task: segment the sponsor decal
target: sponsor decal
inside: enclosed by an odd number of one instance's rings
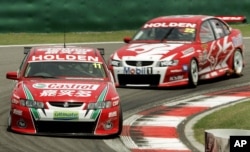
[[[186,33],[195,33],[195,29],[193,28],[185,28],[183,32]]]
[[[117,112],[115,111],[113,112],[109,112],[108,116],[109,118],[112,117],[116,117],[117,116]]]
[[[170,70],[171,73],[178,73],[182,72],[182,69],[173,69],[175,70]]]
[[[233,46],[236,47],[237,47],[243,44],[242,36],[240,33],[238,36],[234,37],[232,37]]]
[[[207,62],[208,55],[208,51],[207,48],[208,50],[208,45],[206,44],[202,44],[204,45],[201,45],[202,50],[198,50],[199,54],[198,59],[199,59],[199,63],[202,65],[206,64]]]
[[[112,102],[114,100],[119,100],[119,96],[116,96],[111,98]]]
[[[208,56],[208,54],[207,50],[202,51],[204,52],[199,53],[199,60],[201,65],[202,65],[206,64]]]
[[[152,74],[153,72],[153,68],[151,67],[135,67],[137,68],[129,67],[124,67],[124,74],[134,74],[138,75],[143,74]]]
[[[218,64],[222,63],[226,63],[229,58],[229,57],[233,51],[232,47],[232,43],[228,38],[230,37],[226,36],[223,40],[224,41],[214,41],[211,45],[209,50],[208,51],[208,55],[207,60],[210,64],[210,67],[211,71],[215,69]],[[222,59],[224,60],[222,61],[218,58],[223,55],[220,54],[224,54],[226,56]]]
[[[115,101],[114,101],[112,106],[114,107],[115,106],[119,105],[119,100]]]
[[[99,109],[97,110],[76,110],[59,110],[37,109],[32,109],[32,113],[36,121],[37,120],[69,120],[86,121],[95,121],[98,117],[101,111]]]
[[[22,116],[22,113],[23,111],[17,109],[13,109],[13,114],[17,115]]]
[[[56,120],[78,120],[79,118],[79,113],[74,111],[54,111],[53,118]]]
[[[183,69],[184,71],[188,71],[188,65],[183,65]]]
[[[91,91],[77,90],[43,90],[40,94],[40,96],[46,97],[47,96],[68,96],[73,97],[71,96],[78,97],[90,97],[92,92]]]
[[[176,75],[178,76],[174,76],[170,77],[169,81],[175,81],[183,79],[184,76],[182,75]]]
[[[64,89],[71,90],[69,89],[76,90],[97,90],[99,86],[98,84],[82,84],[66,83],[36,83],[32,85],[34,86],[32,87],[39,89],[62,89],[60,90]]]
[[[87,52],[91,52],[92,50],[92,49],[76,48],[49,48],[45,49],[44,48],[40,49],[37,49],[37,51],[44,51],[46,55],[47,54],[87,54]]]
[[[143,28],[150,28],[165,27],[180,27],[195,28],[196,26],[196,24],[192,23],[183,23],[185,22],[181,23],[183,22],[177,23],[178,22],[173,22],[167,23],[163,22],[161,23],[148,23],[143,26]]]
[[[191,48],[187,49],[183,51],[182,50],[183,55],[191,54],[194,53],[194,48]]]
[[[127,51],[132,51],[138,53],[134,56],[140,57],[144,59],[146,58],[144,57],[149,57],[149,55],[151,59],[157,60],[161,59],[162,55],[163,55],[169,52],[170,51],[182,46],[184,44],[165,44],[161,43],[163,44],[143,44],[139,45],[135,44],[130,45]]]
[[[51,54],[47,55],[42,55],[32,56],[32,59],[30,60],[35,61],[39,61],[54,60],[72,60],[87,61],[91,61],[98,62],[98,57],[97,57],[82,55],[66,54],[67,55],[55,54]]]

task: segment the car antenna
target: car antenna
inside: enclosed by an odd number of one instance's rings
[[[66,48],[66,43],[65,40],[66,42],[66,38],[65,29],[64,31],[64,48]]]

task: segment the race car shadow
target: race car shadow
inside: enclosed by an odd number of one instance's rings
[[[100,136],[87,135],[71,134],[64,134],[66,135],[58,134],[29,134],[21,133],[9,130],[10,129],[6,129],[7,132],[12,133],[18,135],[28,136],[41,137],[57,138],[63,138],[78,139],[89,139],[96,140],[111,139],[119,138],[119,136],[118,135],[114,135]]]
[[[232,80],[237,79],[242,76],[244,76],[242,75],[240,76],[224,76],[211,79],[207,80],[201,80],[199,81],[199,85],[198,86],[202,85],[206,85],[209,84],[222,82]]]
[[[112,139],[119,138],[119,136],[115,136],[111,135],[107,136],[91,136],[85,135],[79,136],[81,135],[77,136],[61,136],[63,135],[59,136],[58,134],[58,136],[48,135],[44,136],[46,135],[40,135],[38,136],[43,136],[53,138],[62,138],[77,139],[84,139],[99,140],[103,140]]]
[[[141,87],[125,86],[118,87],[118,88],[127,89],[133,89],[150,90],[177,90],[194,89],[199,88],[199,86],[204,86],[208,84],[215,84],[220,82],[227,81],[232,79],[236,79],[239,77],[234,77],[225,76],[221,77],[218,77],[213,79],[205,80],[199,80],[198,85],[195,87],[190,87],[189,85],[179,86],[162,87],[153,86]]]

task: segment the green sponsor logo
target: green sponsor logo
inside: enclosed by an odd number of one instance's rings
[[[53,115],[53,118],[56,120],[75,120],[79,119],[79,113],[78,112],[66,111],[55,111]]]
[[[41,89],[46,87],[46,84],[38,83],[37,83],[32,86],[35,88]]]

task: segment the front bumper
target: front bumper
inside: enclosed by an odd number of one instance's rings
[[[26,134],[46,135],[59,136],[103,136],[112,135],[118,133],[119,129],[119,122],[121,121],[119,118],[121,113],[119,107],[114,107],[109,109],[105,109],[99,110],[98,115],[96,115],[95,119],[90,119],[68,120],[70,119],[61,120],[50,118],[45,119],[45,117],[36,118],[38,116],[33,114],[35,109],[14,105],[10,113],[10,119],[11,117],[10,126],[10,130],[14,132]],[[82,111],[74,110],[75,114],[76,112],[82,113]],[[68,112],[70,110],[67,110],[67,114]],[[46,110],[47,112],[50,110]]]
[[[117,88],[118,87],[130,87],[128,86],[135,87],[163,87],[176,86],[187,85],[188,83],[188,76],[187,67],[185,66],[171,66],[167,67],[112,67],[111,71],[113,73]]]

